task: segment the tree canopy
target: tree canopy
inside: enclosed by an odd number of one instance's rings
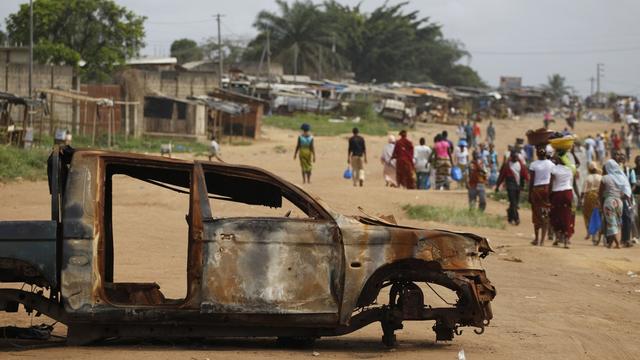
[[[554,100],[559,100],[565,95],[569,93],[570,87],[566,85],[566,81],[565,77],[564,77],[559,74],[554,74],[548,77],[548,83],[544,87],[551,95]]]
[[[185,38],[173,41],[170,48],[170,53],[172,57],[176,57],[180,64],[192,61],[198,61],[203,59],[203,51],[194,40]]]
[[[4,45],[5,44],[7,40],[7,36],[6,33],[4,33],[1,29],[0,32],[0,45]]]
[[[265,45],[267,30],[271,39],[271,52],[275,60],[281,62],[289,73],[295,72],[312,75],[353,71],[357,80],[365,82],[374,80],[378,82],[405,81],[419,82],[430,81],[444,85],[483,86],[484,82],[472,68],[458,62],[469,55],[462,43],[444,38],[441,25],[434,23],[427,17],[421,17],[417,11],[405,12],[406,3],[391,5],[386,3],[369,13],[362,12],[359,5],[347,7],[334,0],[328,0],[319,6],[308,0],[297,0],[290,4],[283,0],[277,0],[278,12],[260,11],[254,24],[260,33],[250,44],[245,56],[255,59],[260,55]]]
[[[82,59],[86,64],[81,70],[84,81],[104,81],[108,80],[114,68],[128,58],[137,56],[143,45],[145,16],[139,16],[110,0],[38,0],[33,2],[34,24],[34,56],[36,61],[77,66]],[[6,20],[6,27],[11,43],[29,43],[29,4],[22,4],[18,12],[9,15]]]

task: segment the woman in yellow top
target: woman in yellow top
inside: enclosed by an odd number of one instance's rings
[[[301,125],[302,134],[298,137],[297,142],[296,148],[294,154],[294,161],[298,154],[302,173],[303,183],[310,183],[310,180],[312,168],[312,164],[315,160],[314,139],[310,132],[310,125],[305,123]]]

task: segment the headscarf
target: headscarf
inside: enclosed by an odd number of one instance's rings
[[[387,164],[395,167],[395,161],[396,160],[392,159],[393,153],[395,146],[396,139],[394,135],[389,135],[388,138],[388,142],[383,148],[383,150],[381,158],[383,162]]]
[[[618,187],[627,197],[631,197],[631,189],[630,184],[628,179],[616,161],[612,159],[609,159],[604,166],[607,174],[612,178],[614,182]]]

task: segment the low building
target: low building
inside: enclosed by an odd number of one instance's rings
[[[148,95],[144,97],[144,131],[143,135],[150,136],[188,138],[203,142],[207,140],[206,124],[205,117],[205,105],[199,102],[195,101],[159,95]]]
[[[30,63],[29,62],[29,47],[22,47],[0,46],[0,63],[26,64]]]
[[[140,58],[136,58],[130,59],[126,61],[126,66],[130,68],[138,69],[143,70],[153,70],[157,71],[174,70],[177,63],[177,58],[173,57],[156,58],[148,57],[144,57]]]
[[[255,139],[259,137],[265,106],[269,106],[267,101],[254,97],[222,89],[215,89],[207,95],[216,99],[235,103],[246,107],[247,110],[240,113],[233,114],[229,112],[221,112],[214,107],[212,109],[216,111],[209,111],[209,117],[208,121],[210,133],[215,134],[219,139],[225,136],[232,137],[239,137]]]

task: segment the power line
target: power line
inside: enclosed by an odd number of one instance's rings
[[[478,51],[468,50],[473,55],[494,55],[507,56],[530,55],[579,55],[590,54],[603,53],[626,52],[640,51],[640,47],[630,47],[626,48],[599,49],[579,50],[564,50],[542,51],[522,51],[514,52],[492,51]]]
[[[203,20],[183,21],[160,22],[151,22],[153,21],[146,22],[147,24],[158,25],[176,25],[193,24],[210,22],[212,20],[208,19],[203,19]]]

